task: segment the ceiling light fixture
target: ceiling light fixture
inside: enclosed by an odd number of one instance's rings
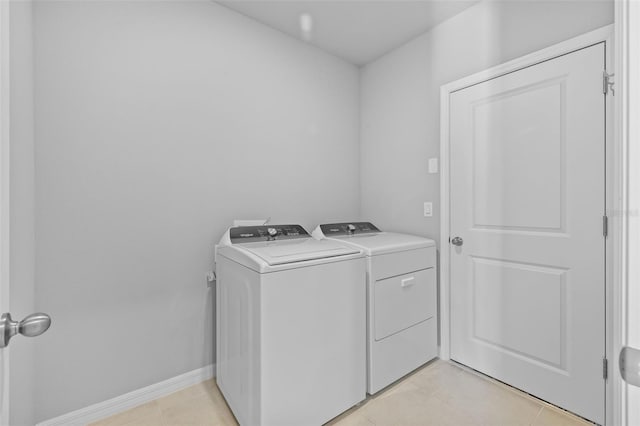
[[[300,14],[299,21],[302,38],[307,41],[311,40],[311,36],[313,28],[313,19],[311,15],[307,13]]]

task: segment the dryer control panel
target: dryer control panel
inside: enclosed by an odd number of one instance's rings
[[[235,244],[240,243],[259,242],[263,241],[286,240],[304,238],[311,238],[306,230],[301,225],[263,225],[261,226],[253,226],[233,227],[229,229],[229,235],[231,242]]]
[[[319,226],[326,237],[346,235],[355,235],[359,234],[380,232],[380,230],[370,222],[350,222],[346,223],[324,224]]]

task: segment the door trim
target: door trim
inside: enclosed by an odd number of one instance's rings
[[[619,94],[614,100],[616,113],[614,120],[615,143],[618,150],[617,156],[621,193],[619,214],[615,216],[619,222],[619,231],[620,244],[616,246],[619,262],[616,266],[613,284],[613,331],[612,335],[614,356],[611,374],[613,387],[612,398],[613,424],[622,426],[639,424],[640,420],[640,411],[631,399],[637,394],[637,390],[632,394],[621,377],[619,370],[618,355],[622,347],[628,345],[631,338],[637,342],[640,335],[640,325],[630,322],[633,309],[630,305],[629,293],[637,295],[639,283],[637,279],[640,273],[640,269],[632,259],[636,259],[639,253],[632,239],[638,240],[638,235],[631,235],[632,229],[638,225],[638,196],[632,197],[627,194],[638,194],[640,190],[640,179],[637,174],[629,174],[630,164],[636,164],[639,159],[637,145],[640,132],[640,123],[632,118],[637,116],[640,97],[639,84],[640,56],[638,52],[640,5],[634,0],[615,1],[615,58],[616,80]]]
[[[9,253],[10,246],[9,241],[10,234],[9,219],[9,188],[10,145],[9,141],[10,135],[10,68],[9,57],[10,43],[9,39],[10,33],[10,24],[9,13],[10,1],[0,1],[0,312],[8,312],[10,307],[9,280],[10,276],[9,269],[10,262]],[[9,351],[4,349],[2,371],[8,376],[0,382],[2,387],[0,407],[4,407],[0,417],[0,425],[9,425],[10,398],[9,391]]]
[[[440,93],[440,161],[441,165],[440,186],[440,207],[441,211],[440,238],[440,282],[439,303],[440,325],[440,358],[446,360],[450,359],[450,260],[448,243],[450,236],[450,201],[449,106],[450,93],[557,57],[604,41],[606,56],[605,61],[608,72],[613,73],[613,45],[614,25],[612,24],[491,68],[441,86]],[[605,327],[606,341],[606,355],[611,373],[614,358],[612,338],[614,334],[613,297],[621,286],[620,266],[622,258],[620,249],[622,242],[622,235],[620,229],[620,215],[616,213],[621,211],[623,194],[621,168],[623,156],[618,138],[613,138],[613,109],[614,101],[611,96],[607,96],[606,101],[606,188],[606,209],[609,220],[609,232],[605,247],[606,253],[605,271],[606,321]],[[614,424],[611,408],[620,405],[614,402],[613,379],[606,382],[606,397],[605,408],[606,424]],[[609,377],[617,376],[609,373]]]

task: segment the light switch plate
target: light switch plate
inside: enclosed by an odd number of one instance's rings
[[[434,173],[438,173],[438,158],[430,158],[428,162],[428,172],[433,174]]]
[[[433,207],[432,202],[424,202],[424,217],[432,217],[433,215]]]

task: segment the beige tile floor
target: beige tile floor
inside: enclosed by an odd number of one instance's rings
[[[517,390],[453,363],[436,360],[333,420],[327,425],[336,426],[463,426],[467,425],[498,426],[517,426],[521,425],[542,426],[575,426],[592,424]],[[193,425],[232,426],[237,424],[214,381],[209,380],[95,423],[92,426],[188,426]]]

